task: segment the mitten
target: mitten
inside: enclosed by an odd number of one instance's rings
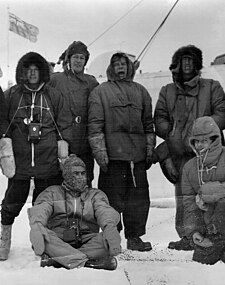
[[[101,169],[105,172],[107,172],[108,168],[108,163],[109,161],[105,144],[105,141],[104,134],[101,133],[97,135],[92,137],[89,137],[89,141],[94,157],[96,160]]]
[[[31,225],[30,237],[30,240],[32,244],[35,254],[40,256],[44,253],[45,247],[45,241],[50,242],[50,238],[49,237],[46,229],[45,228],[40,222],[37,222]]]
[[[121,253],[121,247],[120,242],[121,244],[121,238],[116,226],[112,224],[108,224],[104,229],[103,234],[103,239],[105,247],[109,250],[109,255],[111,256],[115,256]]]
[[[209,204],[205,203],[203,200],[199,195],[198,193],[195,198],[197,206],[202,210],[204,211],[208,211],[209,209]]]
[[[101,169],[105,172],[107,172],[108,168],[108,156],[106,152],[107,151],[100,151],[95,154],[95,158],[97,162]]]
[[[193,239],[194,244],[195,244],[202,247],[207,248],[212,246],[214,244],[209,240],[211,239],[206,238],[198,232],[195,232],[192,237]]]
[[[69,151],[68,149],[69,147],[68,143],[64,140],[59,140],[58,143],[58,157],[61,162],[62,159],[62,161],[66,159],[68,157]]]
[[[16,167],[15,166],[15,162],[12,145],[12,140],[9,138],[1,138],[0,141],[0,163],[2,170],[2,172],[6,177],[11,178],[15,175],[15,171]]]

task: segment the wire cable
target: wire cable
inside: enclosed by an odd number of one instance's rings
[[[118,19],[110,26],[103,32],[94,40],[87,46],[89,47],[99,39],[110,30],[118,23],[124,18],[138,6],[142,3],[141,2],[145,1],[143,0],[140,1],[130,9],[123,15]]]
[[[170,14],[175,7],[179,1],[180,0],[177,0],[173,5],[171,9],[169,11],[166,16],[157,29],[151,37],[139,55],[136,60],[137,61],[139,60],[139,63],[143,58],[147,52],[149,48],[150,43],[151,43],[159,31],[165,23]],[[138,59],[140,59],[140,58],[142,56],[141,60]],[[143,53],[143,57],[142,55]]]

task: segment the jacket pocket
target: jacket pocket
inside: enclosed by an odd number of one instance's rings
[[[118,132],[137,133],[143,133],[142,114],[142,107],[140,107],[130,102],[123,103],[119,102],[112,102],[110,106],[110,107],[112,114],[112,128],[113,132]]]

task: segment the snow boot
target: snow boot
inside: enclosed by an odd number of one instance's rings
[[[98,269],[111,270],[111,271],[116,269],[117,267],[117,261],[115,257],[107,257],[103,258],[95,260],[91,260],[91,259],[86,262],[84,266],[85,267],[89,268]]]
[[[2,225],[1,223],[1,231],[0,248],[0,261],[4,261],[8,259],[8,256],[10,251],[11,243],[11,239],[12,225]]]
[[[195,247],[193,257],[193,261],[195,261],[204,264],[212,265],[221,260],[223,261],[223,257],[225,246],[225,242],[221,236],[220,234],[211,234],[213,235],[208,235],[207,238],[208,239],[212,242],[212,246],[208,247],[201,246],[199,245],[195,245]]]
[[[127,249],[131,250],[145,252],[143,251],[148,251],[152,250],[152,247],[150,242],[143,242],[141,238],[140,237],[137,237],[133,238],[128,238],[127,241]]]
[[[210,247],[205,248],[200,246],[197,246],[196,244],[193,256],[193,261],[195,261],[204,264],[212,265],[221,260],[223,248],[222,243],[218,242],[219,243],[216,243]]]
[[[48,255],[45,253],[43,253],[41,257],[41,260],[40,267],[51,267],[51,266],[55,268],[65,268],[64,266],[57,262]]]
[[[188,237],[185,237],[181,238],[181,240],[175,242],[173,241],[169,243],[168,248],[170,249],[174,249],[179,251],[182,250],[186,251],[190,251],[194,250],[194,245],[191,239],[186,238]]]

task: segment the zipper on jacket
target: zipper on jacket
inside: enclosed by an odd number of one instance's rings
[[[77,207],[77,201],[75,197],[74,199],[74,209],[73,216],[74,218],[76,213]]]
[[[36,92],[32,92],[32,100],[31,109],[30,122],[34,121],[33,120],[34,104],[35,102]],[[31,166],[33,167],[35,166],[34,157],[34,143],[31,143]]]
[[[31,166],[34,167],[35,166],[34,157],[34,143],[31,143],[31,157],[32,155],[31,162]]]

